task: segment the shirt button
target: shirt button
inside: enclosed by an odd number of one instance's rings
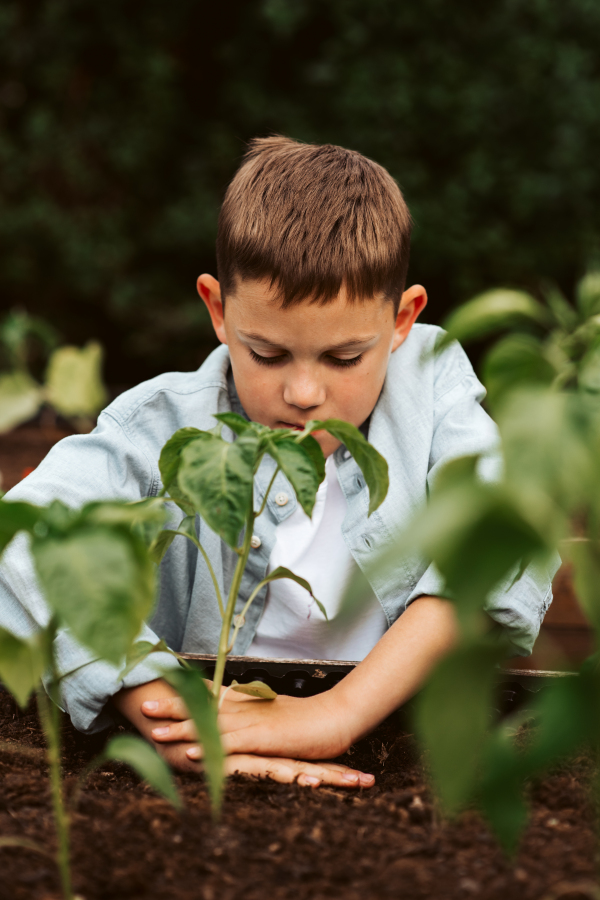
[[[255,534],[251,537],[250,545],[251,544],[252,549],[257,549],[261,547],[262,542],[259,536]]]
[[[351,453],[349,450],[345,450],[343,454],[343,458],[346,460],[350,458],[351,457]]]
[[[278,492],[275,497],[275,502],[278,506],[282,507],[286,505],[289,500],[288,495],[284,492]]]

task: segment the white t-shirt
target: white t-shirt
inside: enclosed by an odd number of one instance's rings
[[[256,634],[247,654],[254,657],[274,658],[363,660],[387,629],[386,617],[380,604],[374,594],[365,599],[362,611],[341,625],[335,621],[345,589],[357,567],[342,535],[342,525],[346,512],[347,503],[338,480],[334,459],[331,455],[326,461],[326,476],[318,491],[312,519],[306,515],[299,504],[293,514],[277,526],[276,541],[269,562],[269,573],[279,566],[286,567],[309,582],[315,595],[327,610],[328,622],[310,595],[299,585],[288,579],[277,580],[269,585],[265,606]]]

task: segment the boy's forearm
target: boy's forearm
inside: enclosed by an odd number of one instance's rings
[[[345,715],[349,717],[350,730],[354,740],[361,738],[417,692],[439,659],[451,650],[458,640],[458,626],[453,603],[437,597],[423,596],[413,602],[399,619],[390,628],[364,660],[332,690]]]
[[[272,702],[259,701],[237,702],[226,700],[218,717],[227,752],[253,754],[261,756],[285,756],[309,759],[325,759],[340,755],[355,741],[370,731],[419,689],[438,660],[454,646],[459,635],[453,604],[437,597],[424,596],[416,600],[387,632],[363,661],[333,689],[317,696],[305,699],[281,696]],[[152,729],[162,725],[170,725],[168,736],[161,736],[160,741],[190,741],[194,739],[188,722],[161,720],[154,712],[149,720],[141,711],[143,701],[173,697],[174,692],[165,682],[155,681],[141,687],[121,691],[115,699],[115,705],[149,739]],[[167,714],[167,705],[161,705],[158,715]],[[170,719],[183,720],[183,712]]]

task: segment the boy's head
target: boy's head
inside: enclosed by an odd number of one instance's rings
[[[408,265],[411,217],[398,186],[385,169],[358,153],[334,146],[305,145],[280,136],[252,141],[241,166],[226,192],[219,220],[217,250],[219,282],[207,274],[199,278],[198,289],[209,310],[218,338],[229,345],[234,377],[242,404],[251,418],[273,427],[303,424],[311,418],[338,417],[360,426],[372,411],[381,390],[390,353],[402,343],[427,300],[423,287],[404,290]],[[335,449],[335,441],[323,434],[322,445],[326,454]]]

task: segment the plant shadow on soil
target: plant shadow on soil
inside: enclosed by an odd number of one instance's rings
[[[507,860],[479,816],[470,810],[453,822],[442,821],[435,812],[422,761],[413,738],[387,722],[343,757],[345,763],[377,775],[376,787],[360,794],[330,789],[309,789],[235,776],[228,781],[221,821],[213,826],[204,781],[188,775],[175,776],[186,807],[180,814],[158,797],[124,765],[110,761],[88,780],[72,822],[74,887],[85,900],[157,899],[166,900],[263,900],[265,896],[285,900],[364,900],[368,898],[492,898],[585,900],[594,896],[590,887],[595,874],[596,851],[593,814],[589,798],[594,765],[583,755],[558,768],[531,789],[532,819],[516,860]],[[17,756],[11,752],[0,752],[0,836],[21,835],[54,849],[54,836],[45,763],[42,755]],[[30,851],[6,847],[0,851],[0,900],[59,900],[58,880],[51,861]],[[23,743],[33,750],[44,746],[34,707],[21,714],[7,694],[0,694],[0,740]],[[67,789],[108,736],[83,736],[63,719],[63,763]]]

